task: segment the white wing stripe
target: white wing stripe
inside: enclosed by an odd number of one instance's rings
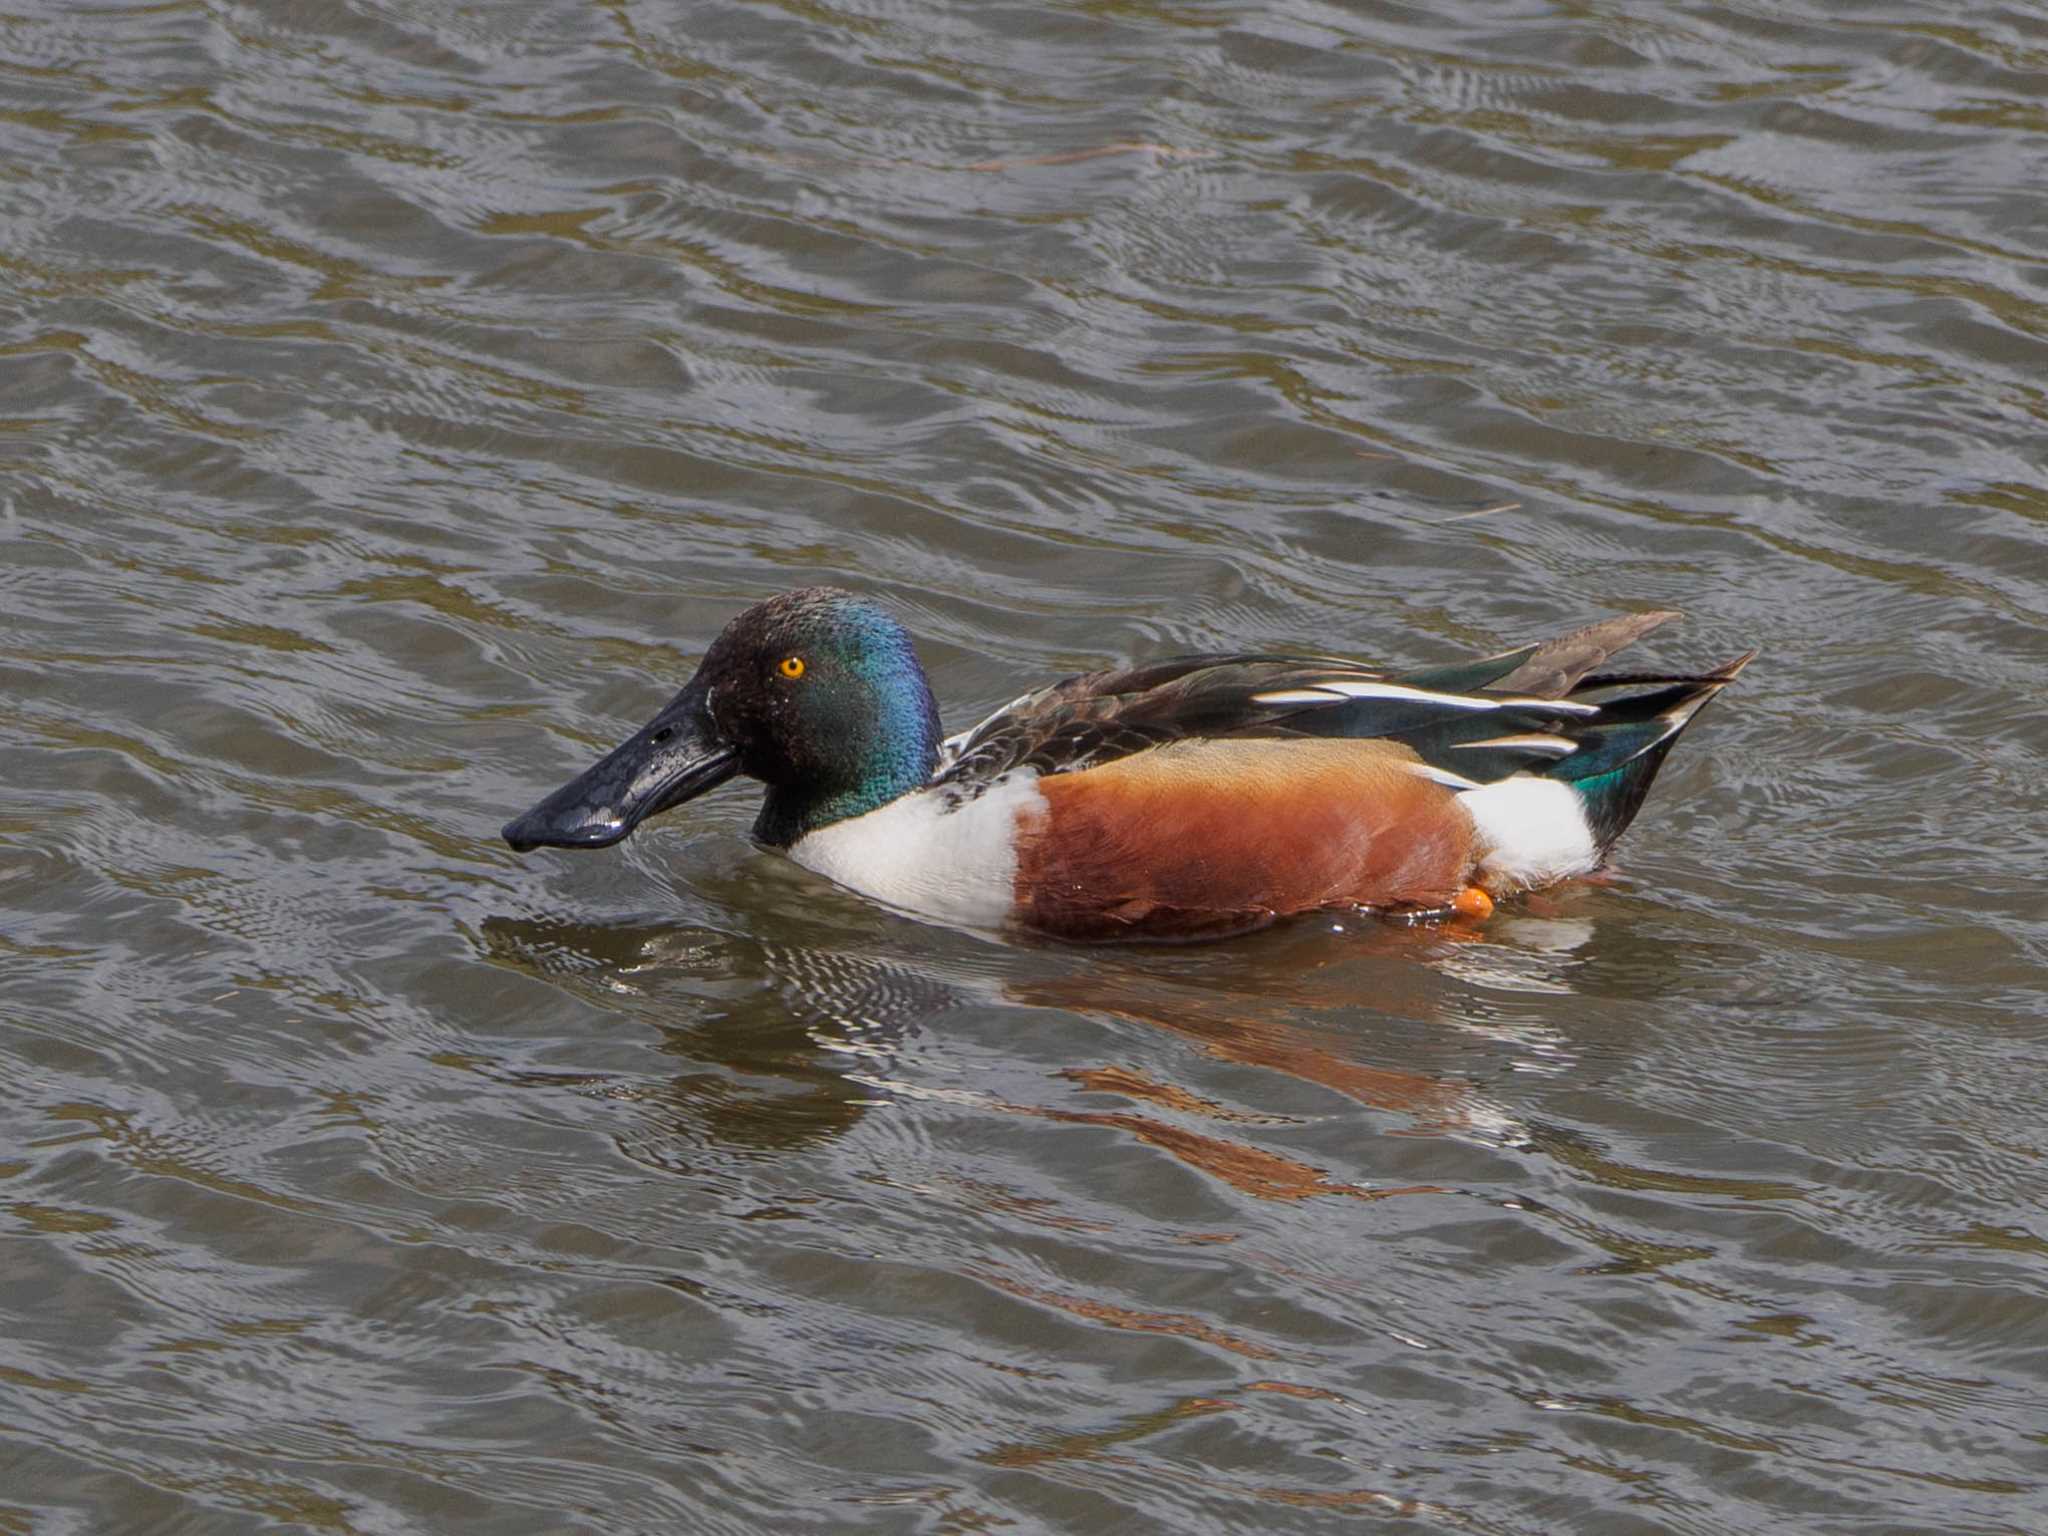
[[[1492,710],[1501,707],[1500,702],[1470,696],[1439,693],[1397,684],[1333,679],[1306,687],[1252,695],[1253,702],[1263,704],[1330,704],[1353,700],[1373,699],[1423,701],[1449,707],[1474,710]]]
[[[1413,762],[1402,764],[1409,771],[1453,790],[1466,791],[1482,788],[1480,782],[1425,763]]]
[[[1426,702],[1449,708],[1479,711],[1515,707],[1535,707],[1569,714],[1590,715],[1598,712],[1600,705],[1522,696],[1481,696],[1440,692],[1394,683],[1333,678],[1296,688],[1252,695],[1252,702],[1269,705],[1284,704],[1318,705],[1369,699]]]
[[[1525,707],[1532,707],[1578,715],[1589,716],[1598,714],[1602,706],[1594,703],[1582,703],[1559,699],[1518,696],[1509,696],[1500,700],[1504,704]]]
[[[1453,750],[1504,749],[1517,749],[1547,752],[1560,756],[1568,755],[1577,749],[1577,744],[1566,738],[1544,734],[1524,734],[1504,736],[1481,741],[1454,743]]]

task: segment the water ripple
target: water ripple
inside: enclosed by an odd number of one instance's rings
[[[42,8],[0,18],[0,894],[0,1267],[0,1530],[651,1530],[1321,1530],[1339,1515],[1400,1516],[1450,1530],[2030,1529],[2048,1471],[2038,1432],[2043,932],[2044,310],[2038,260],[2048,33],[2019,10],[1566,13],[1502,7],[713,5],[682,12],[529,6]],[[743,602],[808,579],[867,587],[906,614],[955,721],[1050,673],[1190,648],[1308,646],[1419,664],[1652,604],[1691,614],[1654,643],[1672,665],[1766,652],[1672,759],[1610,882],[1532,899],[1477,932],[1306,923],[1208,951],[1066,954],[910,925],[749,847],[736,790],[601,858],[512,858],[501,820],[648,715]]]

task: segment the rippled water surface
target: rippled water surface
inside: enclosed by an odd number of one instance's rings
[[[2048,1530],[2048,724],[2048,19],[2036,6],[663,3],[173,3],[17,9],[0,33],[0,1532],[1317,1532],[1361,1521],[1470,1533]],[[1551,892],[1472,930],[1310,922],[1208,949],[1093,951],[999,943],[894,917],[749,846],[752,797],[735,786],[607,855],[509,854],[495,828],[650,713],[745,602],[821,578],[879,594],[912,623],[953,726],[1054,673],[1187,649],[1309,646],[1413,663],[1521,641],[1629,607],[1684,608],[1643,659],[1701,666],[1757,644],[1765,654],[1671,758],[1612,883]]]

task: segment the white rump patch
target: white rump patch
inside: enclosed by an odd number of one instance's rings
[[[1485,880],[1532,888],[1595,870],[1599,857],[1580,796],[1564,782],[1519,773],[1463,795],[1460,802],[1472,816],[1483,852],[1479,868]]]
[[[942,791],[916,791],[860,816],[828,825],[800,839],[789,851],[792,860],[854,891],[907,912],[969,927],[997,928],[1013,915],[1017,864],[1016,831],[1019,818],[1044,816],[1047,809],[1033,770],[1005,774],[973,799],[960,800]]]

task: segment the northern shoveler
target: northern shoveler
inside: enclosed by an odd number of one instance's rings
[[[691,681],[635,736],[502,830],[512,849],[606,847],[646,820],[743,773],[767,786],[754,835],[839,884],[907,912],[976,928],[1016,927],[1069,939],[1203,939],[1257,928],[1286,915],[1331,908],[1488,913],[1495,899],[1595,871],[1637,811],[1663,758],[1689,721],[1756,653],[1698,675],[1594,670],[1674,613],[1649,612],[1604,620],[1560,638],[1480,659],[1389,673],[1342,659],[1305,655],[1201,654],[1082,674],[1026,694],[972,728],[943,740],[933,696],[907,630],[880,605],[849,592],[819,587],[785,593],[742,612],[716,638]]]

